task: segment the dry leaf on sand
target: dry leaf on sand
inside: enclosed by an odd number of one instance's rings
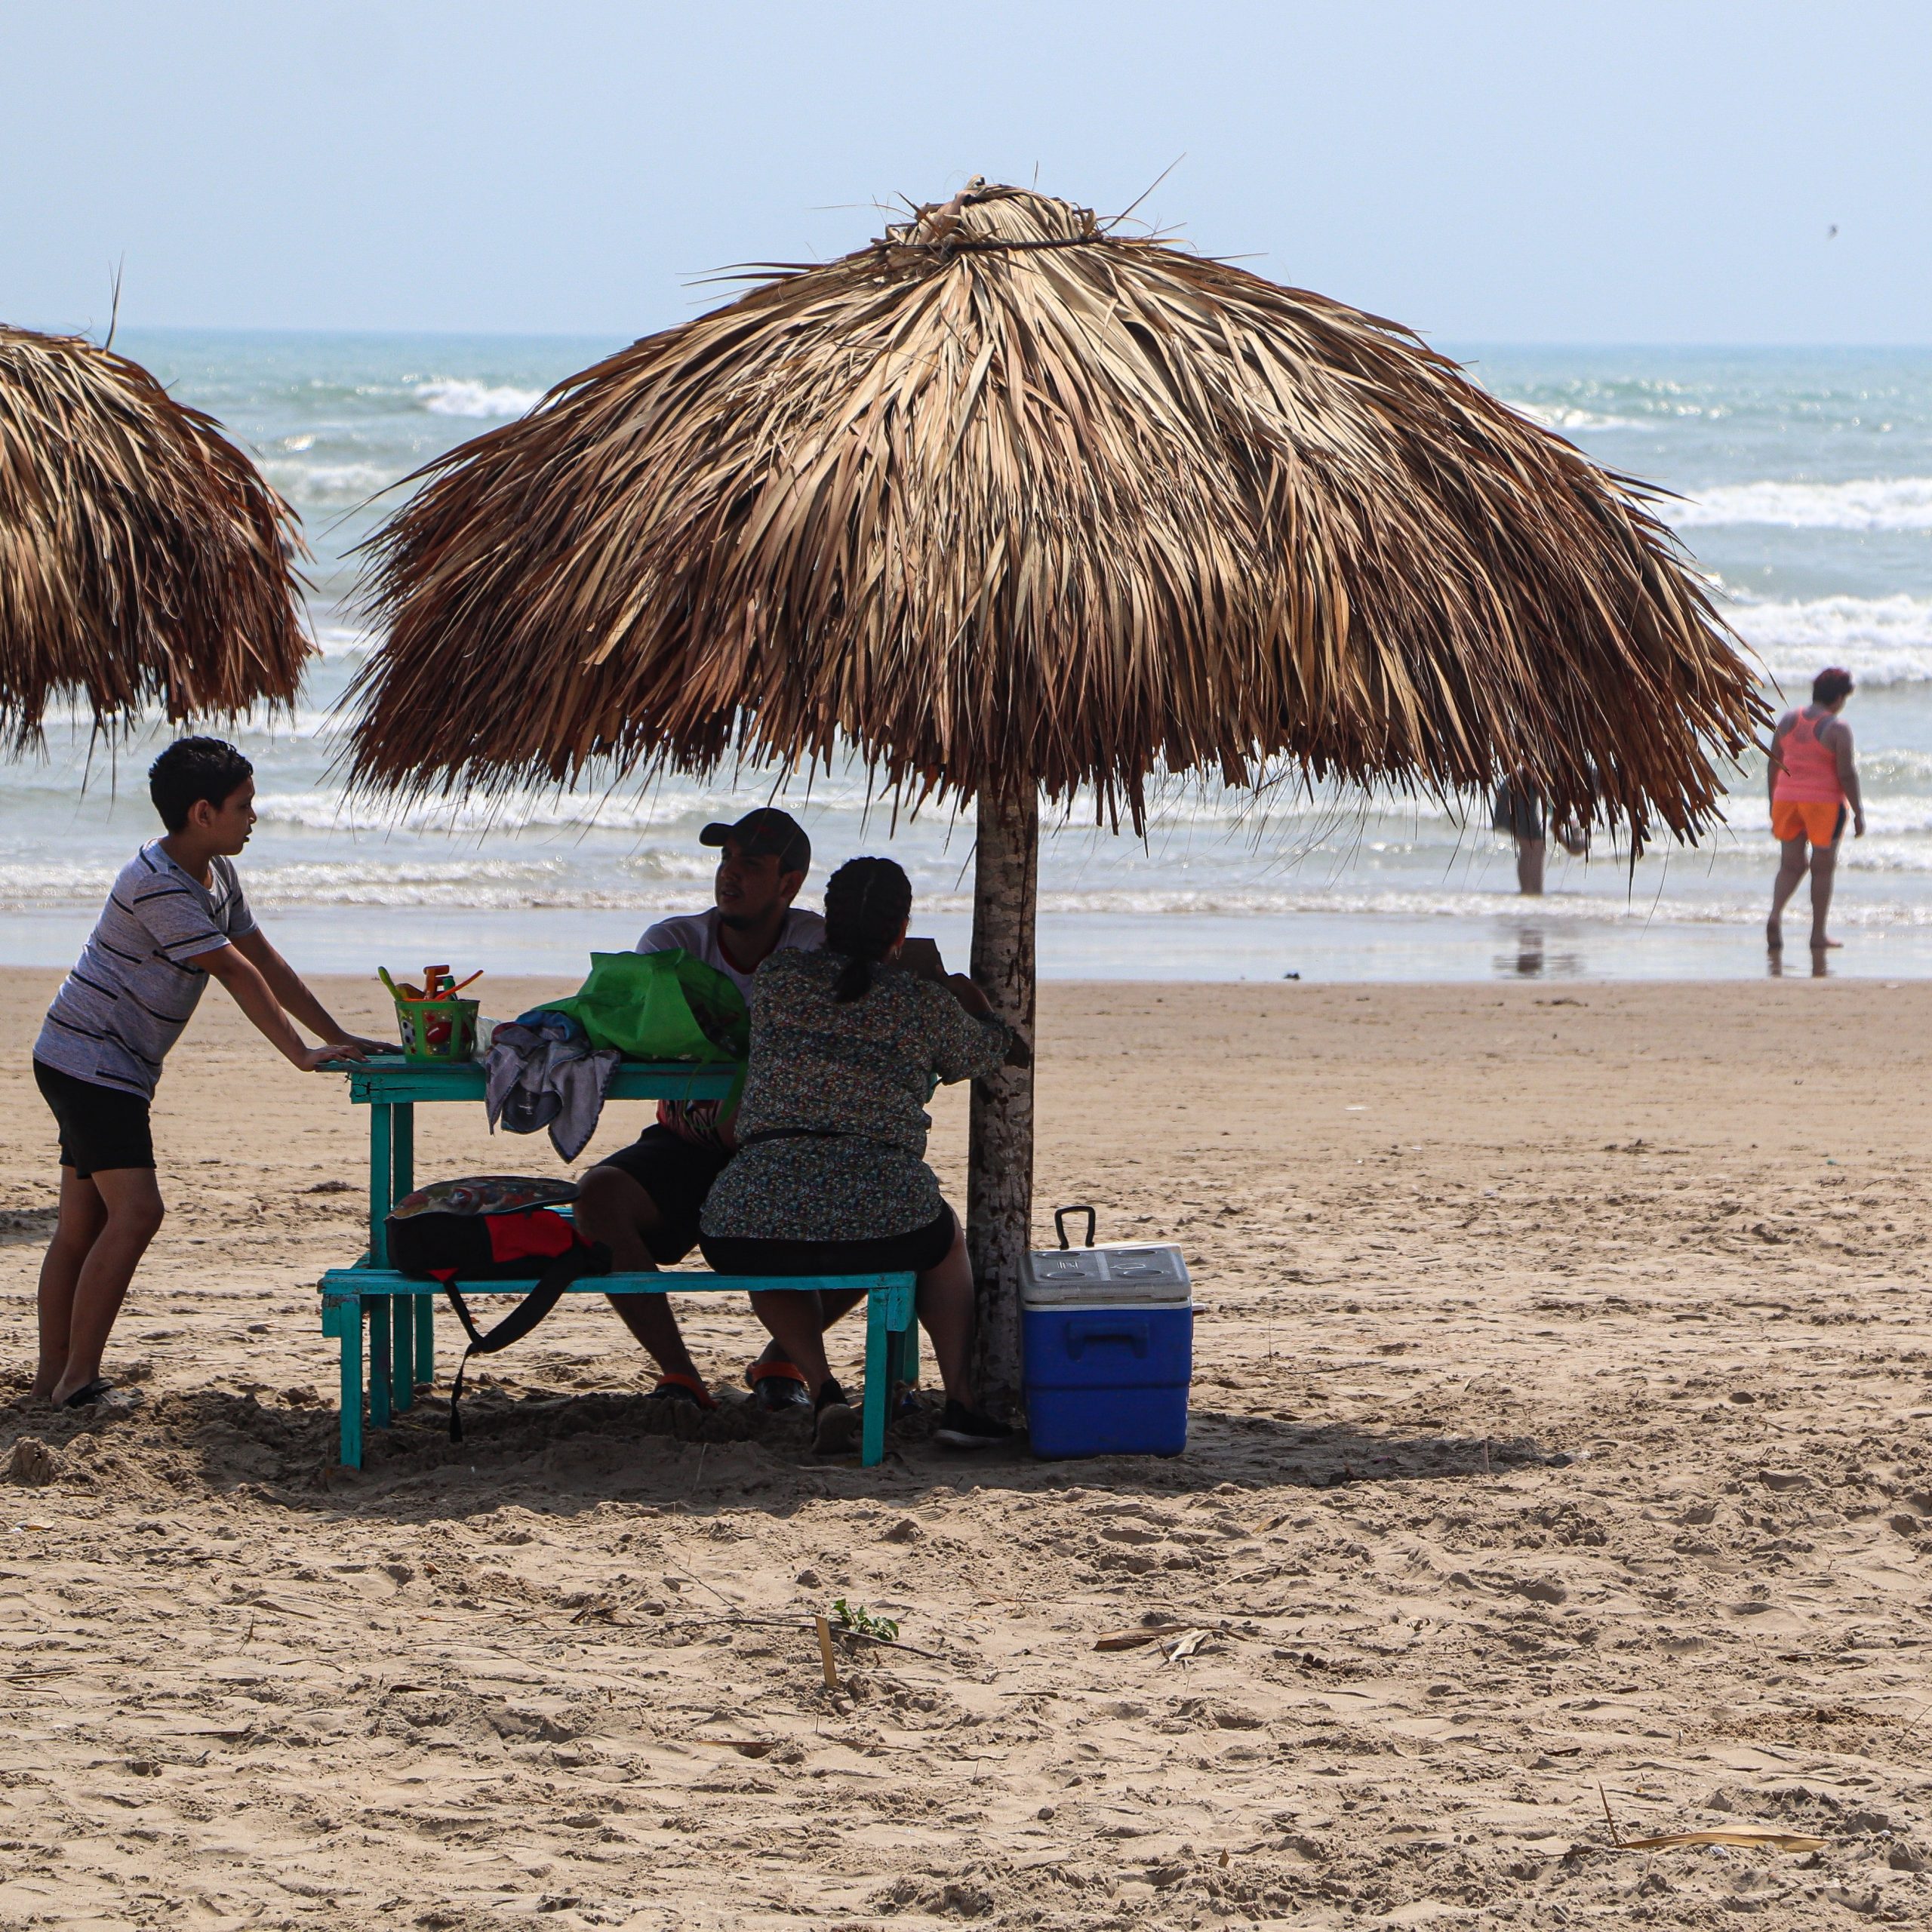
[[[1795,1853],[1822,1850],[1829,1842],[1824,1838],[1808,1835],[1766,1830],[1712,1829],[1622,1839],[1619,1848],[1626,1850],[1651,1850],[1681,1846],[1723,1845],[1774,1848]]]

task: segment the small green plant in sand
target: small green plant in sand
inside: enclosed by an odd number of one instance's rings
[[[851,1605],[842,1598],[834,1601],[831,1608],[841,1627],[889,1643],[897,1641],[900,1625],[894,1620],[873,1616],[862,1606]]]

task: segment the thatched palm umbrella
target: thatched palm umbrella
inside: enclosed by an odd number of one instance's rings
[[[1245,786],[1279,771],[1449,792],[1521,771],[1557,809],[1689,838],[1717,811],[1714,754],[1740,751],[1759,715],[1752,681],[1666,533],[1626,485],[1491,397],[1396,325],[1155,241],[1106,232],[1089,212],[1033,192],[975,183],[854,254],[821,266],[780,269],[727,307],[642,341],[561,385],[533,413],[446,456],[375,542],[372,598],[390,633],[364,672],[350,761],[353,781],[414,795],[641,769],[706,772],[734,758],[809,767],[855,752],[900,794],[977,801],[974,971],[1005,1015],[1031,1029],[1038,801],[1090,790],[1100,814],[1141,826],[1150,780],[1200,768]],[[1015,1371],[1014,1272],[1029,1229],[1031,1076],[1013,1070],[975,1092],[969,1218],[998,1382]]]
[[[147,706],[159,705],[171,721],[242,713],[258,701],[292,702],[309,648],[303,633],[294,558],[303,553],[293,512],[210,417],[177,402],[138,364],[86,340],[0,325],[0,733],[17,746],[38,739],[49,701],[69,692],[85,700],[97,729],[130,728]]]

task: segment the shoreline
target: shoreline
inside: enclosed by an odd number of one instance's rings
[[[1544,980],[1590,984],[1736,983],[1809,974],[1811,958],[1802,940],[1810,914],[1801,892],[1786,914],[1783,973],[1771,974],[1763,940],[1763,920],[1605,920],[1581,910],[1561,891],[1534,901],[1503,894],[1483,914],[1388,912],[1223,915],[1041,912],[1037,924],[1041,980],[1054,984],[1269,983],[1296,975],[1305,983],[1420,986]],[[412,906],[278,907],[268,901],[256,909],[298,972],[354,982],[380,961],[396,971],[432,957],[482,968],[492,979],[537,974],[579,983],[592,952],[624,949],[662,912],[659,909],[521,911]],[[1833,919],[1844,947],[1829,956],[1828,977],[1866,980],[1932,980],[1932,924],[1860,925],[1857,899],[1847,895]],[[77,956],[99,909],[11,913],[0,971],[65,970]],[[970,955],[970,915],[942,911],[915,917],[917,928],[936,938],[949,961]]]

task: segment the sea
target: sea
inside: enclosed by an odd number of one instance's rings
[[[437,964],[570,976],[666,913],[709,903],[703,825],[775,798],[807,824],[816,853],[808,898],[840,859],[866,851],[896,856],[914,878],[918,924],[963,964],[971,918],[971,812],[898,814],[852,769],[778,786],[768,772],[395,806],[346,798],[338,777],[344,693],[371,644],[355,605],[358,545],[406,498],[406,478],[428,459],[531,409],[555,382],[619,346],[603,339],[125,331],[117,343],[244,443],[301,515],[314,557],[308,611],[318,651],[293,718],[251,719],[233,734],[257,764],[260,822],[242,865],[247,888],[280,947],[303,970],[370,973]],[[1486,347],[1444,343],[1480,383],[1607,466],[1676,493],[1664,509],[1761,666],[1774,702],[1801,701],[1817,669],[1847,665],[1870,829],[1842,851],[1829,974],[1900,979],[1932,973],[1932,350]],[[1551,851],[1546,896],[1519,897],[1509,843],[1491,831],[1487,799],[1431,800],[1281,784],[1258,797],[1177,780],[1162,792],[1144,839],[1095,826],[1091,800],[1077,800],[1044,837],[1041,866],[1039,959],[1044,977],[1316,981],[1748,978],[1770,971],[1761,932],[1774,861],[1759,759],[1733,773],[1725,823],[1697,847],[1657,846],[1638,858],[1601,838],[1586,860]],[[51,730],[45,752],[0,768],[0,963],[69,964],[119,863],[155,829],[143,777],[165,728],[110,748],[71,718]],[[1814,970],[1801,944],[1783,970]]]

